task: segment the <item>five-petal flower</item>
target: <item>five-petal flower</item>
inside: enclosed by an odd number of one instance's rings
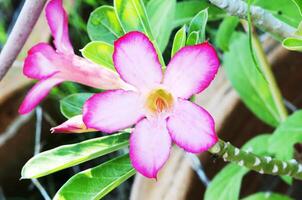
[[[147,177],[155,178],[157,174],[168,158],[172,142],[189,152],[195,153],[199,153],[208,149],[216,143],[218,139],[215,131],[214,120],[206,110],[188,100],[193,95],[201,92],[208,86],[215,76],[220,64],[215,50],[208,42],[192,46],[188,46],[183,48],[175,54],[168,65],[164,75],[155,49],[153,45],[150,41],[143,33],[137,32],[130,32],[117,40],[114,44],[114,50],[113,59],[115,67],[121,78],[127,83],[133,86],[135,90],[112,90],[97,94],[91,97],[84,105],[83,120],[87,127],[108,133],[112,133],[135,125],[130,138],[130,156],[133,166],[142,174]]]
[[[127,84],[123,81],[122,81],[117,73],[75,55],[68,35],[68,17],[62,5],[62,0],[51,0],[46,7],[46,17],[54,39],[54,43],[56,50],[51,46],[45,43],[39,43],[30,49],[24,63],[23,73],[28,77],[39,80],[29,92],[25,98],[19,109],[20,114],[24,114],[29,112],[33,109],[40,103],[53,87],[65,81],[72,81],[96,88],[107,89],[113,89],[128,88]]]

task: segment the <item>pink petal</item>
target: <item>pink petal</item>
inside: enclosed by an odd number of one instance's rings
[[[92,129],[88,129],[85,125],[82,119],[83,116],[82,115],[78,115],[69,119],[63,123],[55,127],[51,128],[51,132],[54,133],[78,133],[93,132],[97,130]]]
[[[210,83],[216,75],[219,65],[220,65],[218,57],[215,50],[209,43],[205,42],[205,43],[192,46],[188,46],[183,48],[174,55],[167,68],[165,75],[163,84],[167,86],[169,89],[175,96],[187,99],[191,96],[200,92],[207,88]]]
[[[215,127],[213,119],[208,112],[199,106],[193,103],[186,100],[181,100],[179,99],[176,103],[174,110],[171,116],[167,120],[167,126],[172,139],[176,144],[184,149],[189,152],[196,153],[200,153],[207,150],[215,144],[219,140],[215,132]]]
[[[112,133],[129,127],[133,125],[143,117],[144,117],[144,111],[142,107],[143,105],[138,94],[134,92],[130,91],[116,90],[108,91],[101,93],[95,95],[88,99],[84,105],[83,116],[84,114],[83,120],[87,127],[95,129],[107,133]]]
[[[48,78],[42,79],[37,83],[33,86],[26,96],[21,105],[19,108],[19,113],[21,114],[25,114],[31,111],[45,98],[52,88],[62,82],[62,79],[55,77],[56,73]]]
[[[27,76],[31,78],[38,79],[42,79],[47,77],[59,71],[54,65],[53,62],[54,60],[58,59],[56,53],[53,48],[49,45],[45,43],[39,43],[33,47],[29,50],[28,55],[25,60],[24,63],[23,73]]]
[[[116,69],[122,78],[124,80],[128,83],[133,85],[140,89],[151,88],[156,84],[160,83],[162,79],[162,72],[161,65],[158,58],[156,51],[153,45],[146,35],[142,33],[134,31],[136,32],[130,32],[118,39],[114,44],[114,50],[113,59]]]
[[[130,137],[130,157],[132,164],[136,170],[145,176],[149,178],[156,178],[158,172],[166,162],[169,156],[171,145],[171,139],[167,129],[165,120],[161,119],[144,119],[137,124]]]
[[[62,53],[69,54],[73,54],[73,48],[70,42],[68,34],[68,17],[64,9],[62,4],[62,0],[51,0],[48,4],[46,8],[46,17],[53,36],[54,38],[54,43],[58,51]]]

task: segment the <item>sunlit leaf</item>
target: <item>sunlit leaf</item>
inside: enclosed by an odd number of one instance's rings
[[[99,41],[93,41],[89,43],[81,50],[82,55],[87,59],[91,61],[107,68],[111,70],[115,71],[115,70],[112,57],[114,49],[114,48],[112,45],[105,42]]]
[[[216,175],[207,188],[205,195],[205,200],[232,200],[239,199],[241,184],[242,180],[244,176],[249,170],[236,164],[229,164],[225,167]],[[243,146],[244,150],[252,149],[253,153],[260,155],[266,154],[267,152],[268,141],[270,136],[269,134],[264,134],[256,137],[252,139]]]
[[[194,16],[190,23],[189,28],[189,32],[188,30],[189,36],[190,37],[191,32],[198,32],[198,34],[199,34],[197,43],[201,43],[205,41],[206,36],[205,36],[207,20],[208,20],[208,9],[205,9],[201,11],[195,16]]]
[[[258,117],[265,122],[273,126],[277,126],[281,120],[274,102],[269,86],[267,82],[254,65],[248,43],[248,39],[247,35],[241,33],[237,33],[233,35],[233,39],[229,47],[230,50],[224,54],[224,68],[228,77],[236,91],[237,91],[245,105]]]
[[[220,25],[217,32],[215,40],[216,45],[221,49],[224,51],[228,51],[231,38],[232,35],[239,22],[239,18],[235,16],[226,16]]]
[[[175,35],[173,42],[172,50],[171,53],[171,57],[173,57],[176,52],[186,45],[186,26],[184,26],[180,29],[179,29]]]
[[[70,200],[68,199],[77,200],[99,200],[107,194],[126,180],[135,174],[135,170],[133,169],[128,155],[125,155],[111,160],[104,163],[96,167],[86,170],[75,175],[68,180],[55,195],[54,200]]]
[[[164,50],[167,45],[173,28],[173,24],[171,23],[173,20],[176,7],[176,0],[152,0],[148,2],[147,7],[147,12],[149,17],[153,35],[157,42],[162,52]]]
[[[186,43],[186,45],[194,45],[198,43],[200,35],[198,31],[193,31],[195,32],[191,32],[188,37]]]
[[[94,94],[92,93],[75,93],[77,94],[73,94],[66,97],[60,101],[60,108],[61,112],[66,118],[70,118],[77,115],[81,115],[82,113],[82,108],[86,100],[92,96]]]
[[[301,16],[302,14],[302,1],[300,0],[292,0],[295,4],[299,10],[300,14]]]
[[[69,167],[74,166],[112,152],[127,146],[128,145],[129,133],[121,133],[97,138],[84,141],[79,143],[61,146],[41,153],[35,156],[28,161],[24,166],[21,173],[22,179],[33,178],[38,178],[58,171]]]
[[[98,41],[103,41],[108,43],[113,44],[113,41],[124,34],[124,32],[116,15],[115,12],[114,8],[111,6],[101,6],[95,10],[91,13],[87,24],[87,31],[91,40]]]
[[[285,39],[284,38],[282,45],[286,48],[293,51],[298,51],[302,52],[302,38],[294,37],[290,37]]]

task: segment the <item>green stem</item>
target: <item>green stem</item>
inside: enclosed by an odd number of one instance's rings
[[[290,176],[300,180],[302,180],[302,165],[295,160],[287,161],[283,161],[272,158],[268,156],[263,157],[255,155],[251,152],[247,152],[239,149],[235,147],[228,142],[227,143],[221,140],[220,140],[208,151],[211,153],[217,155],[221,157],[226,161],[232,162],[258,172],[262,174],[267,174],[283,176],[284,175]]]
[[[263,74],[269,85],[270,91],[271,91],[274,102],[280,117],[281,121],[283,121],[287,118],[288,114],[285,106],[283,100],[282,96],[272,71],[266,55],[262,46],[258,38],[255,34],[252,34],[253,43],[254,49],[258,59]]]

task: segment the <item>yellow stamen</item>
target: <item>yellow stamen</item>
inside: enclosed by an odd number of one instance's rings
[[[154,113],[158,113],[169,110],[172,107],[173,103],[173,98],[171,94],[165,90],[163,89],[156,89],[151,92],[147,98],[146,105],[146,106],[150,111]]]

